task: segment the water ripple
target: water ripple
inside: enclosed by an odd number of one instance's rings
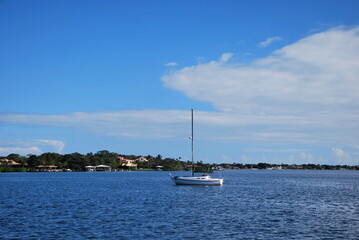
[[[352,171],[225,171],[220,173],[225,179],[224,186],[214,187],[174,186],[166,172],[118,172],[96,173],[17,173],[0,175],[0,236],[4,239],[187,239],[358,239],[359,233],[359,173]]]

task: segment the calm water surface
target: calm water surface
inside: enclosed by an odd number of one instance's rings
[[[225,178],[224,187],[174,186],[167,172],[98,172],[70,173],[18,173],[0,174],[0,239],[7,239],[192,239],[359,239],[359,171],[265,171],[235,170],[214,173],[214,176]]]

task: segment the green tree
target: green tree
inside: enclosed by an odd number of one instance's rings
[[[84,155],[82,155],[79,153],[73,153],[71,154],[65,154],[63,157],[63,161],[65,161],[68,163],[68,167],[73,170],[76,171],[82,171],[84,170],[87,163]]]
[[[9,154],[7,157],[7,159],[8,159],[12,160],[16,162],[20,161],[21,156],[18,154],[16,154],[12,153],[13,154]]]
[[[26,155],[28,156],[27,164],[28,162],[28,166],[31,170],[32,169],[36,166],[41,164],[37,156],[33,154]]]
[[[62,167],[62,155],[55,153],[48,152],[46,153],[41,154],[38,158],[41,163],[45,165],[56,165],[60,167]]]
[[[118,155],[117,153],[106,151],[108,150],[103,150],[96,152],[94,155],[95,161],[97,166],[98,165],[102,164],[107,165],[116,165],[115,160],[116,162],[116,158]]]

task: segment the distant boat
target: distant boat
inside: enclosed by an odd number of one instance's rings
[[[191,109],[191,113],[192,125],[191,129],[192,131],[191,139],[192,143],[192,175],[190,176],[173,176],[171,173],[170,175],[172,179],[176,185],[210,185],[219,186],[223,184],[223,179],[215,178],[211,178],[209,175],[195,176],[194,171],[195,173],[194,164],[194,147],[193,126],[193,109]]]
[[[213,170],[220,171],[224,171],[224,168],[222,166],[218,166]]]

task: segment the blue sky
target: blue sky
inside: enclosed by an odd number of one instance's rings
[[[0,4],[0,146],[0,155],[52,152],[67,153],[77,152],[84,153],[108,150],[124,154],[151,155],[186,159],[190,158],[190,109],[195,108],[196,159],[212,163],[230,162],[245,163],[286,163],[359,164],[359,14],[359,2],[346,0],[333,1],[160,1],[30,1],[2,0]]]

